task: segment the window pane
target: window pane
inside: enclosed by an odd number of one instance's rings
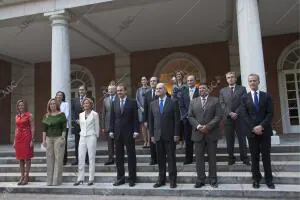
[[[295,54],[296,53],[292,52],[287,56],[286,60],[290,61],[295,62],[299,59],[298,58]]]
[[[289,91],[291,92],[287,92],[288,99],[296,99],[296,91]]]
[[[299,118],[290,118],[290,124],[293,125],[300,125],[299,122]]]
[[[285,61],[284,64],[283,69],[285,70],[294,69],[295,67],[295,63],[289,62],[290,61]]]
[[[293,107],[297,107],[297,100],[288,100],[288,107],[291,108]]]
[[[290,117],[297,117],[298,115],[298,109],[290,109],[289,112]]]
[[[296,83],[287,83],[286,86],[287,86],[287,90],[295,90],[296,89],[295,84]]]
[[[294,81],[294,77],[295,79],[294,75],[295,74],[286,74],[286,81]]]

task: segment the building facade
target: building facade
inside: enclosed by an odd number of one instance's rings
[[[47,102],[59,89],[67,93],[67,100],[76,97],[78,86],[84,83],[88,86],[88,93],[96,98],[96,110],[101,113],[101,106],[106,87],[111,80],[123,82],[129,85],[129,94],[135,94],[141,76],[157,76],[168,85],[172,85],[171,79],[176,70],[182,70],[186,74],[195,74],[197,82],[206,82],[212,88],[212,95],[218,95],[219,89],[225,86],[225,72],[234,71],[239,75],[241,83],[247,86],[247,77],[249,73],[258,73],[261,78],[261,90],[268,91],[273,97],[275,113],[272,128],[281,134],[300,133],[300,52],[299,27],[299,4],[292,1],[270,0],[233,0],[221,2],[216,0],[196,1],[192,0],[122,1],[105,1],[101,0],[81,1],[21,1],[5,1],[0,7],[0,124],[1,143],[10,143],[13,137],[14,127],[14,118],[16,114],[15,102],[22,97],[27,100],[30,112],[34,114],[36,130],[36,138],[40,140],[42,133],[41,120],[46,111]],[[271,7],[272,13],[268,12]]]

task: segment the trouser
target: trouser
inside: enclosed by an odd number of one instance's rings
[[[191,139],[192,133],[192,128],[187,118],[183,120],[184,132],[185,148],[185,161],[190,162],[194,161],[193,160],[194,143],[193,142]]]
[[[205,178],[206,178],[205,171],[205,150],[207,146],[207,151],[209,167],[209,181],[216,181],[217,179],[217,174],[216,169],[217,171],[216,162],[216,156],[217,144],[217,140],[215,141],[211,141],[204,139],[198,142],[195,142],[196,166],[197,176],[197,182],[204,182]]]
[[[115,147],[114,143],[114,139],[109,136],[109,132],[106,132],[108,145],[108,159],[109,161],[113,161],[114,159],[114,145]]]
[[[248,160],[246,142],[246,136],[244,136],[242,132],[241,133],[242,128],[238,121],[235,121],[231,119],[226,119],[224,123],[224,130],[226,138],[227,150],[228,156],[229,154],[229,159],[234,160],[234,150],[235,136],[236,134],[238,139],[239,145],[240,157],[241,161],[243,161]]]
[[[65,138],[62,136],[58,137],[46,137],[46,141],[47,149],[46,153],[47,161],[47,185],[59,185],[63,182],[62,181],[63,161],[65,144]]]
[[[67,163],[67,159],[68,155],[67,153],[68,135],[69,130],[67,127],[66,131],[65,142],[65,149],[63,163]]]
[[[167,182],[166,181],[166,160],[168,163],[168,167],[169,177],[170,183],[176,183],[177,176],[176,157],[176,143],[173,141],[168,141],[160,139],[159,141],[156,141],[157,154],[157,158],[159,170],[159,181],[163,183]],[[167,155],[167,160],[166,158]]]
[[[262,156],[262,160],[264,169],[265,179],[266,183],[271,182],[272,182],[273,179],[271,165],[270,157],[271,143],[271,136],[256,135],[252,137],[248,137],[249,144],[249,148],[251,153],[251,160],[252,164],[251,168],[252,172],[252,176],[253,180],[258,181],[260,181],[262,177],[259,167],[260,155],[261,152]]]
[[[149,136],[150,140],[149,138],[150,143],[149,141],[150,147],[150,151],[151,161],[155,162],[155,163],[157,162],[157,158],[156,145],[157,144],[153,143],[150,137],[150,134]],[[149,135],[149,130],[150,129],[146,128],[148,133]]]
[[[120,180],[125,179],[124,159],[124,146],[126,146],[128,161],[128,170],[129,174],[128,179],[130,181],[136,181],[136,158],[135,141],[133,138],[127,139],[124,142],[124,139],[122,135],[121,135],[115,140],[116,150],[116,156],[117,176],[117,180]]]
[[[88,136],[82,136],[80,137],[79,146],[79,155],[78,174],[78,181],[82,181],[84,180],[85,166],[86,155],[88,151],[89,159],[89,181],[94,181],[95,165],[95,161],[96,149],[97,139],[96,135],[90,135]]]
[[[79,132],[81,131],[79,131],[75,133],[75,153],[76,161],[78,164],[78,152],[79,144],[80,136]],[[88,157],[88,153],[87,153],[85,162],[88,163],[89,158]]]

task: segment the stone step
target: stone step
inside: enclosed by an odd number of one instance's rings
[[[238,198],[253,198],[260,199],[263,197],[285,199],[300,199],[300,191],[298,185],[277,184],[276,189],[272,190],[268,189],[263,183],[259,189],[253,189],[251,184],[220,184],[218,188],[213,188],[208,185],[198,189],[194,189],[193,184],[178,184],[178,187],[174,189],[170,189],[168,185],[158,188],[153,188],[153,183],[139,183],[134,187],[130,187],[126,184],[121,186],[115,187],[110,183],[97,183],[91,186],[82,185],[75,187],[70,183],[64,183],[59,186],[45,186],[45,183],[34,182],[24,186],[17,186],[16,183],[4,182],[0,183],[0,192],[4,194],[7,193],[25,193],[48,194],[62,194],[66,195],[70,194],[77,195],[103,195],[107,196],[116,195],[121,195],[144,196],[147,198],[147,196],[172,196],[177,197],[182,196],[187,197],[218,197],[223,198],[227,197]]]
[[[271,153],[271,160],[274,161],[300,161],[300,153]],[[19,162],[14,158],[16,157],[0,157],[0,164],[16,164]],[[146,163],[150,162],[150,155],[137,155],[137,163]],[[37,164],[46,163],[46,157],[35,157],[31,160],[33,164]],[[220,162],[225,162],[229,159],[228,158],[227,154],[217,154],[217,161]],[[96,158],[96,163],[103,163],[107,161],[107,156],[105,155],[97,155]],[[176,156],[177,158],[177,162],[183,162],[184,160],[185,155],[183,154],[178,154]],[[69,156],[68,159],[69,162],[74,162],[75,158],[74,156]],[[238,162],[239,156],[239,154],[233,154],[236,156]],[[125,158],[127,157],[126,155]],[[207,156],[206,159],[207,161]]]
[[[272,161],[272,168],[273,172],[300,172],[300,161]],[[237,163],[231,166],[228,166],[227,162],[217,162],[217,170],[220,172],[239,172],[243,171],[247,172],[251,171],[251,166],[247,166],[240,162],[235,162]],[[143,171],[148,172],[158,172],[158,166],[156,165],[152,166],[147,163],[137,163],[137,171],[139,172]],[[20,171],[18,164],[2,164],[0,167],[0,173],[5,173],[16,172],[16,173]],[[116,166],[114,165],[105,166],[103,163],[96,163],[96,167],[95,170],[99,172],[116,172]],[[195,163],[187,165],[183,165],[182,163],[177,163],[177,167],[178,171],[189,172],[193,172],[196,170]],[[46,163],[42,164],[32,164],[31,168],[31,172],[46,172],[47,170]],[[77,166],[66,165],[64,168],[64,172],[73,172],[77,170]],[[261,161],[260,167],[263,172],[263,166]],[[206,170],[208,170],[208,165],[206,162]],[[88,166],[86,166],[86,170],[88,170]],[[125,169],[127,172],[127,167]],[[124,165],[127,166],[127,164]]]
[[[251,172],[218,172],[218,182],[221,184],[235,184],[239,183],[244,184],[252,184],[252,176]],[[283,184],[300,184],[300,174],[293,172],[274,172],[274,183]],[[95,172],[95,182],[102,183],[113,183],[116,179],[116,173],[112,172]],[[157,181],[158,173],[156,172],[137,172],[137,181],[140,183],[154,183]],[[184,172],[178,171],[178,175],[177,180],[178,183],[195,183],[196,179],[196,172]],[[19,179],[20,173],[0,173],[0,182],[17,182]],[[46,182],[46,177],[47,179],[46,173],[40,173],[34,172],[30,174],[30,182]],[[75,182],[77,178],[77,170],[73,172],[63,172],[63,182]],[[85,181],[89,180],[88,179],[88,173],[86,173]]]
[[[291,153],[300,152],[300,146],[280,145],[276,146],[272,146],[271,152],[274,153]],[[142,146],[137,146],[136,149],[136,154],[139,155],[146,155],[150,154],[150,150],[148,149],[143,149]],[[0,152],[0,157],[11,157],[15,156],[15,153],[12,148],[11,150],[7,151],[4,151]],[[45,156],[45,151],[40,150],[40,147],[36,145],[34,155],[37,156]],[[107,155],[108,153],[107,148],[103,147],[97,149],[97,155]],[[223,144],[221,147],[218,147],[217,152],[217,154],[225,154],[227,153],[226,148]],[[185,151],[184,148],[179,148],[179,146],[176,150],[176,153],[179,154],[184,154]],[[68,155],[73,156],[75,156],[74,149],[70,149],[69,151],[68,149]],[[239,153],[239,149],[237,145],[234,149],[235,153]]]

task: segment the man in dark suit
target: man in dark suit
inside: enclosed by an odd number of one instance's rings
[[[126,146],[127,153],[128,159],[128,167],[129,175],[128,179],[130,188],[134,186],[136,182],[136,160],[135,139],[138,135],[139,124],[138,119],[138,110],[136,100],[130,99],[126,96],[127,92],[125,84],[119,84],[117,87],[117,93],[118,97],[113,103],[111,114],[110,123],[110,137],[115,138],[116,155],[117,177],[117,181],[112,185],[117,186],[125,184],[124,156],[124,146]]]
[[[239,110],[242,96],[246,94],[246,88],[242,86],[236,84],[236,77],[234,72],[228,72],[226,75],[226,79],[229,87],[221,88],[219,95],[219,101],[223,112],[224,124],[224,130],[226,139],[228,158],[228,165],[233,165],[235,162],[234,152],[235,134],[237,135],[238,140],[239,144],[240,158],[243,163],[247,165],[250,165],[249,159],[247,155],[246,138],[242,131],[242,127],[243,125],[242,120],[239,114]]]
[[[191,141],[192,132],[192,128],[188,120],[188,112],[189,106],[191,101],[199,96],[199,91],[197,87],[195,87],[195,76],[190,74],[187,78],[187,82],[189,89],[188,87],[189,92],[182,95],[182,99],[179,103],[180,109],[182,113],[181,114],[184,130],[185,148],[185,157],[184,164],[191,164],[193,161],[193,151],[194,145],[192,139]]]
[[[74,129],[75,135],[75,155],[76,159],[74,163],[71,164],[73,165],[77,165],[78,163],[78,149],[80,137],[80,134],[79,115],[82,111],[83,113],[82,104],[83,101],[86,97],[87,88],[85,85],[81,85],[78,89],[79,95],[79,97],[72,100],[71,104],[72,120],[72,124]],[[89,161],[88,154],[87,152],[86,159],[86,163],[87,165]]]
[[[218,98],[208,95],[208,88],[206,84],[200,84],[199,89],[200,97],[196,98],[191,101],[188,114],[188,118],[191,125],[193,129],[192,140],[194,141],[195,147],[196,161],[197,179],[196,183],[194,187],[199,188],[205,185],[205,162],[204,158],[205,152],[207,146],[207,151],[209,166],[209,181],[211,186],[215,188],[218,187],[217,181],[216,164],[216,156],[217,144],[219,136],[219,122],[221,118],[221,109],[219,103]]]
[[[116,87],[113,85],[109,85],[108,88],[108,97],[107,97],[103,100],[102,111],[102,118],[101,122],[102,132],[106,134],[108,137],[107,136],[108,148],[108,159],[105,163],[104,165],[110,165],[114,164],[114,139],[110,137],[109,138],[109,132],[110,120],[112,105],[116,98]]]
[[[248,136],[249,147],[251,154],[253,186],[253,188],[259,188],[260,184],[259,183],[262,177],[259,167],[260,153],[262,154],[262,160],[264,169],[265,181],[268,188],[273,189],[276,187],[273,183],[273,180],[270,157],[271,143],[272,129],[273,107],[273,103],[270,95],[258,89],[259,81],[259,76],[256,74],[250,74],[248,77],[248,84],[251,90],[248,94],[243,97],[241,104],[240,112],[243,120],[244,120],[244,128],[243,132]]]
[[[156,77],[151,77],[150,80],[150,84],[151,90],[145,93],[144,100],[144,124],[147,128],[149,133],[149,111],[151,102],[157,99],[158,97],[155,93],[157,82],[158,84],[158,78]],[[156,145],[150,140],[150,150],[151,158],[150,165],[154,165],[157,164]]]
[[[166,179],[166,154],[168,158],[168,168],[170,184],[170,188],[176,188],[177,171],[176,164],[176,143],[179,139],[180,119],[179,107],[177,101],[172,99],[166,95],[166,89],[163,83],[159,83],[156,87],[156,93],[159,98],[156,100],[152,101],[150,106],[149,123],[150,134],[152,142],[156,144],[158,166],[159,168],[159,176],[158,180],[153,187],[156,188],[165,185]]]

